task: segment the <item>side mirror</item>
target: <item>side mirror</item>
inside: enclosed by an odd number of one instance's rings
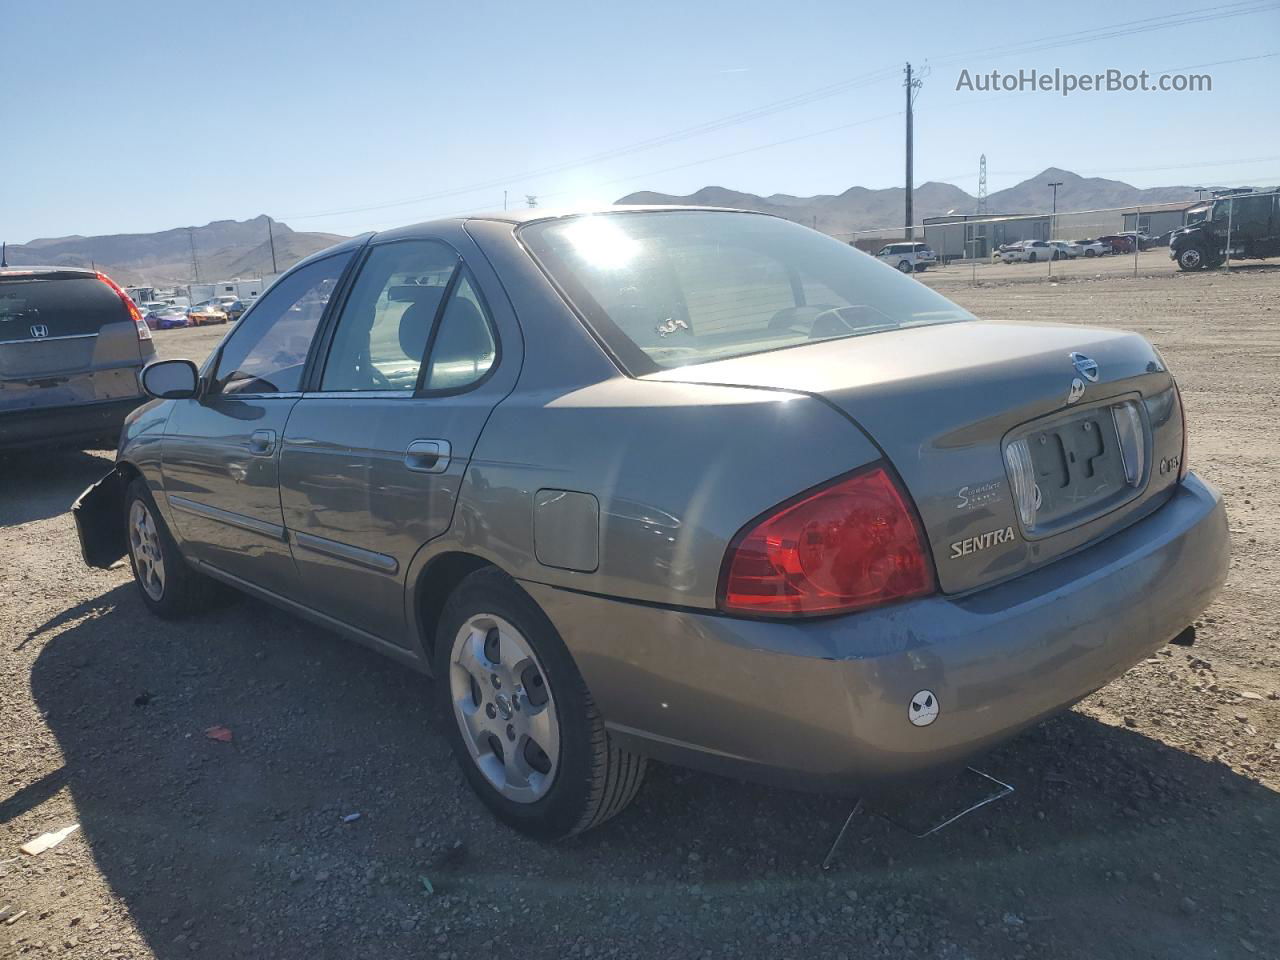
[[[142,388],[149,396],[159,399],[185,399],[193,397],[197,394],[199,386],[199,373],[195,363],[188,359],[158,360],[149,364],[141,371],[140,379]]]

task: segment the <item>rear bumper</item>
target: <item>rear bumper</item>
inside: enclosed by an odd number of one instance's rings
[[[101,439],[113,439],[118,436],[127,415],[148,399],[144,395],[124,399],[76,404],[54,407],[0,411],[0,449],[16,449],[66,445]]]
[[[524,584],[564,637],[613,735],[655,758],[754,779],[838,791],[955,766],[1097,690],[1178,634],[1206,608],[1226,577],[1230,555],[1225,512],[1217,492],[1192,475],[1157,512],[1093,547],[1003,584],[958,599],[938,596],[852,616],[801,623],[752,621],[582,595],[538,584]],[[935,722],[917,727],[907,719],[911,698],[931,690],[941,707]]]

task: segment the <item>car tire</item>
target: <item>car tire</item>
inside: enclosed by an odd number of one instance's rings
[[[638,792],[646,769],[646,759],[623,748],[611,738],[569,651],[548,618],[526,592],[497,568],[485,568],[468,575],[449,596],[438,623],[434,653],[435,688],[447,738],[470,786],[501,821],[523,833],[546,840],[562,839],[597,826],[623,810]]]
[[[1097,255],[1095,251],[1091,249],[1087,249],[1084,253],[1085,257],[1089,258],[1093,257]]]
[[[927,264],[920,263],[915,266],[915,272],[925,272],[927,269]]]
[[[913,269],[911,263],[906,260],[901,260],[897,266],[898,270],[903,273],[911,273]]]
[[[1034,252],[1030,252],[1027,257],[1027,262],[1033,263],[1037,262],[1037,254]]]
[[[224,594],[221,585],[193,569],[182,556],[155,504],[144,480],[137,478],[127,486],[124,506],[130,565],[143,602],[152,613],[164,619],[177,619],[205,610]]]
[[[1208,258],[1203,249],[1197,245],[1190,245],[1179,252],[1177,259],[1178,267],[1185,272],[1192,272],[1204,269],[1208,264]]]

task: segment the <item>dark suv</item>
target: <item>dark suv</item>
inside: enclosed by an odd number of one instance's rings
[[[133,301],[108,276],[90,270],[57,267],[0,267],[0,449],[54,445],[115,446],[125,415],[145,400],[138,381],[139,370],[156,355],[150,332]]]
[[[1217,198],[1203,219],[1174,231],[1169,240],[1170,255],[1184,272],[1222,265],[1229,246],[1232,259],[1258,259],[1280,255],[1280,192],[1239,194]]]

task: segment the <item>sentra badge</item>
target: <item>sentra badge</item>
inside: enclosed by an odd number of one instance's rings
[[[1014,531],[1012,525],[1007,527],[990,531],[954,542],[950,544],[951,559],[957,559],[995,546],[1014,541]]]

